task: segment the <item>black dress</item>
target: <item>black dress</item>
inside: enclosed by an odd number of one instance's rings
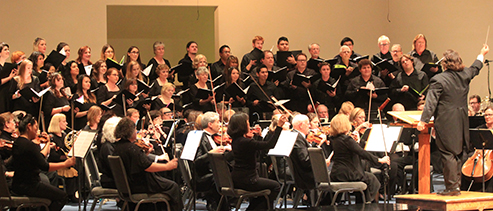
[[[26,99],[26,98],[22,96],[18,98],[11,100],[11,105],[10,107],[12,112],[14,111],[21,110],[34,116],[37,117],[39,113],[39,108],[40,102],[35,103],[30,99]],[[35,76],[31,76],[31,82],[29,83],[25,83],[23,88],[31,88],[38,92],[40,91],[40,83],[39,79]],[[15,80],[11,80],[10,86],[11,85],[9,93],[7,95],[11,98],[14,93],[18,90],[19,90],[18,86],[18,82]]]
[[[258,141],[253,139],[242,137],[235,137],[232,141],[232,150],[235,162],[233,167],[232,176],[234,187],[250,191],[259,191],[265,189],[270,189],[271,193],[269,196],[269,203],[272,204],[280,190],[280,186],[277,181],[259,177],[258,172],[256,155],[262,150],[272,149],[276,144],[282,129],[281,127],[277,127],[273,136],[269,136],[269,140]],[[251,199],[248,209],[258,210],[259,209],[267,209],[267,205],[263,197],[258,197],[254,199]]]
[[[201,111],[203,112],[212,111],[214,110],[214,106],[213,104],[209,102],[203,105],[200,105],[200,101],[201,99],[197,97],[196,96],[199,88],[194,84],[192,85],[191,86],[189,92],[188,91],[191,100],[192,98],[192,108],[195,110]],[[208,89],[211,89],[210,83],[206,83]]]
[[[56,97],[52,90],[50,90],[44,95],[43,104],[43,108],[45,123],[46,126],[49,126],[51,120],[52,114],[52,110],[55,108],[59,108],[67,105],[70,106],[69,100],[66,98],[62,96],[63,97]],[[62,112],[66,117],[66,119],[70,127],[71,121],[71,113],[72,112],[68,111],[66,112]]]
[[[144,171],[152,165],[152,163],[141,148],[127,140],[123,139],[115,143],[115,148],[114,155],[120,156],[126,171],[130,188],[133,193],[163,193],[169,195],[171,199],[170,204],[173,210],[183,210],[183,204],[181,200],[181,194],[179,186],[174,182],[164,178],[154,173]]]
[[[49,210],[55,211],[62,210],[67,200],[67,194],[53,185],[42,183],[39,175],[41,171],[49,171],[49,164],[41,153],[39,145],[34,144],[33,142],[23,137],[19,137],[14,143],[12,154],[14,159],[13,164],[15,173],[13,178],[12,191],[17,194],[35,197],[50,199],[52,202],[49,207]]]
[[[3,95],[0,95],[0,113],[2,113],[10,110],[11,95],[9,96],[5,94],[1,94]],[[0,87],[0,93],[6,93],[9,91],[10,87],[10,83],[12,83],[12,79],[4,84],[1,84]],[[9,74],[8,73],[4,73],[3,67],[4,66],[0,65],[0,75],[6,76],[4,78],[5,78],[9,76]],[[1,77],[0,80],[3,79]]]
[[[78,102],[74,102],[74,106],[78,108],[79,108],[79,112],[89,111],[88,110],[93,106],[97,104],[89,101],[89,99],[84,99],[84,103],[82,104]],[[74,128],[76,130],[80,130],[86,126],[88,121],[87,116],[87,114],[83,116],[78,118],[74,116],[75,117],[74,124],[75,125]],[[74,94],[74,95],[72,98],[72,100],[76,100],[80,97],[78,94]]]
[[[106,85],[105,86],[101,86],[97,92],[97,102],[99,106],[100,104],[101,106],[102,102],[106,101],[111,98],[115,95],[118,95],[120,91],[109,91]],[[111,100],[113,101],[107,106],[110,107],[114,105],[116,106],[112,109],[111,110],[117,115],[121,117],[124,113],[122,105],[116,103],[115,100]]]
[[[154,57],[150,59],[147,65],[147,67],[152,64],[153,65],[150,72],[149,77],[150,81],[154,80],[159,77],[158,76],[156,73],[156,69],[158,66],[159,65],[156,59]],[[171,68],[170,62],[167,59],[163,58],[165,64],[170,68]],[[172,76],[173,75],[169,75],[168,78],[171,78]]]
[[[333,149],[334,154],[331,160],[333,164],[332,170],[330,176],[332,181],[337,182],[344,182],[361,181],[367,184],[366,197],[366,201],[372,201],[380,188],[380,184],[376,176],[369,172],[365,172],[361,164],[361,158],[370,161],[374,165],[378,165],[378,158],[360,147],[356,141],[349,136],[345,135],[338,135],[332,138],[330,143]]]

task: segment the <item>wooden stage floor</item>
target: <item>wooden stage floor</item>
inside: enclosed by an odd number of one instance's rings
[[[396,200],[396,203],[406,204],[411,206],[420,208],[426,210],[478,210],[493,209],[493,193],[472,192],[462,191],[460,196],[440,196],[435,193],[427,194],[417,194],[399,195],[395,196]]]

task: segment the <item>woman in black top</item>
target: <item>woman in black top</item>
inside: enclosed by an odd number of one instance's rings
[[[165,46],[163,42],[159,41],[157,41],[153,44],[153,48],[155,56],[149,60],[148,64],[146,65],[148,66],[152,64],[153,65],[151,69],[149,77],[150,77],[150,80],[154,80],[159,77],[159,73],[156,70],[158,66],[163,65],[167,65],[168,67],[168,71],[171,66],[170,62],[166,59],[164,57],[165,50]],[[173,79],[173,74],[174,73],[169,74],[171,82]]]
[[[32,71],[33,64],[28,60],[24,60],[21,64],[19,68],[19,75],[15,77],[11,84],[10,92],[11,100],[12,98],[11,105],[12,111],[21,110],[31,114],[31,115],[36,116],[39,114],[39,103],[40,98],[34,97],[28,99],[25,97],[21,96],[20,91],[23,89],[27,88],[27,89],[31,88],[38,92],[40,91],[40,83],[37,77],[32,75]]]
[[[246,88],[244,84],[240,78],[240,72],[237,68],[233,67],[228,70],[224,76],[225,76],[225,85],[224,87],[225,101],[229,101],[226,103],[231,103],[231,106],[234,108],[246,107],[246,92],[244,97],[240,97],[227,92],[228,87],[232,86],[236,86],[235,83],[239,85],[239,87],[243,89]]]
[[[93,64],[91,74],[91,90],[97,89],[98,88],[106,84],[106,79],[104,76],[107,70],[107,65],[104,60],[99,60]]]
[[[162,85],[161,94],[152,102],[151,106],[151,110],[159,110],[164,107],[169,108],[171,109],[169,110],[173,110],[174,103],[174,99],[172,99],[172,96],[175,91],[175,85],[174,85],[171,83],[167,83]]]
[[[141,70],[145,69],[145,65],[141,62],[140,51],[138,47],[136,46],[131,46],[127,51],[127,55],[125,59],[125,62],[122,69],[122,73],[125,77],[127,70],[128,72],[128,66],[130,62],[134,61],[138,63],[141,67]]]
[[[206,67],[199,67],[197,71],[196,72],[198,78],[198,82],[190,86],[189,94],[192,101],[192,106],[194,110],[198,110],[204,112],[209,111],[213,111],[214,107],[213,103],[214,103],[213,99],[214,99],[212,95],[209,95],[209,97],[205,99],[201,99],[197,97],[197,93],[199,89],[211,89],[211,84],[212,83],[208,82],[209,72]]]
[[[232,173],[232,177],[235,188],[251,191],[258,191],[266,189],[270,189],[269,202],[272,205],[280,189],[280,185],[277,181],[259,177],[257,167],[257,162],[256,158],[257,154],[260,150],[272,149],[276,144],[282,129],[283,124],[288,121],[286,115],[280,118],[273,136],[270,136],[270,140],[259,141],[252,139],[253,135],[250,131],[250,127],[247,114],[243,113],[237,113],[231,117],[228,128],[228,133],[232,139],[232,149],[235,161]],[[247,210],[252,210],[267,209],[267,205],[262,197],[258,197],[254,199],[251,199],[250,204]]]
[[[106,72],[105,76],[107,83],[103,86],[101,86],[97,92],[97,103],[102,106],[111,107],[114,105],[116,106],[111,110],[118,116],[123,116],[124,112],[123,111],[123,107],[115,102],[114,101],[114,100],[120,91],[120,88],[115,84],[118,82],[119,78],[119,71],[115,68],[111,68]]]
[[[155,70],[155,74],[157,74],[157,78],[150,84],[154,84],[149,92],[149,96],[156,96],[161,94],[161,90],[163,85],[167,83],[168,83],[169,70],[169,66],[168,66],[165,64],[160,64]]]
[[[43,149],[40,152],[40,146],[30,141],[37,137],[38,125],[35,119],[32,115],[28,114],[24,117],[20,118],[19,128],[20,136],[14,143],[12,154],[14,159],[13,164],[15,173],[13,178],[12,191],[18,194],[34,197],[45,198],[52,200],[48,210],[55,211],[61,210],[67,201],[67,194],[58,188],[46,183],[42,182],[39,175],[40,171],[55,171],[62,168],[73,166],[76,162],[74,157],[68,159],[63,162],[55,163],[48,163],[45,159],[52,144],[48,141]]]
[[[5,93],[9,90],[10,86],[10,83],[16,74],[16,69],[12,69],[10,73],[5,73],[3,72],[8,70],[4,70],[4,66],[6,62],[6,61],[10,55],[9,47],[8,43],[0,42],[0,74],[3,78],[0,79],[1,80],[0,85],[0,93]],[[0,113],[4,112],[9,111],[10,105],[10,96],[4,94],[0,96]]]
[[[62,72],[62,76],[64,77],[64,85],[65,87],[69,87],[72,94],[73,94],[77,91],[77,87],[78,83],[77,77],[79,74],[79,69],[78,65],[75,61],[71,60],[73,61],[69,61]]]
[[[351,129],[351,125],[347,116],[342,114],[338,114],[332,119],[331,124],[330,132],[333,137],[330,143],[333,149],[334,154],[331,160],[333,164],[332,170],[330,176],[332,181],[337,182],[347,182],[360,181],[367,184],[367,188],[365,192],[366,201],[370,202],[374,200],[378,201],[380,184],[375,175],[369,172],[365,172],[361,164],[361,158],[367,160],[375,165],[386,163],[386,164],[390,165],[390,160],[388,156],[381,158],[379,158],[366,151],[361,147],[358,144],[354,139],[347,135]]]
[[[71,115],[70,112],[71,107],[67,96],[65,92],[61,91],[64,85],[63,77],[58,73],[54,73],[50,75],[49,81],[50,85],[50,90],[44,95],[43,106],[44,117],[46,125],[49,125],[52,116],[58,113],[62,113],[67,117],[69,124]]]
[[[87,120],[88,110],[97,103],[95,94],[90,91],[91,85],[91,81],[88,75],[80,75],[78,78],[77,87],[77,91],[72,99],[74,102],[75,121],[74,122],[75,126],[74,127],[75,130],[80,130],[86,126]]]
[[[89,131],[97,132],[98,128],[102,115],[102,110],[99,106],[95,105],[92,105],[87,112],[87,123],[82,130]]]

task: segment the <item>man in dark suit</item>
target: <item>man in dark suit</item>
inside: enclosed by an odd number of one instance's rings
[[[309,158],[308,151],[309,144],[306,140],[309,130],[309,118],[305,115],[299,114],[294,117],[292,121],[293,129],[294,132],[298,132],[298,135],[291,153],[289,158],[292,160],[293,166],[289,168],[294,168],[294,172],[293,170],[292,173],[297,183],[296,185],[300,188],[306,190],[312,189],[315,187],[314,176]]]
[[[447,50],[444,54],[444,58],[441,62],[444,72],[431,78],[430,87],[426,99],[425,107],[417,127],[419,131],[426,129],[425,125],[434,116],[434,125],[436,133],[436,142],[441,154],[444,167],[443,172],[446,189],[440,192],[439,195],[447,195],[451,196],[460,195],[461,171],[461,159],[467,152],[469,145],[468,104],[467,97],[471,80],[478,74],[483,65],[484,55],[489,52],[489,47],[485,44],[481,50],[480,54],[470,68],[465,68],[458,53],[453,50]]]

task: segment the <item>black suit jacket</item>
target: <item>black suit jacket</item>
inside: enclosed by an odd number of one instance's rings
[[[312,171],[311,164],[309,158],[308,150],[309,144],[301,133],[295,130],[293,131],[298,132],[298,135],[291,153],[290,155],[293,165],[289,168],[295,168],[291,171],[297,183],[296,185],[300,188],[305,189],[313,189],[315,186],[314,175]]]

